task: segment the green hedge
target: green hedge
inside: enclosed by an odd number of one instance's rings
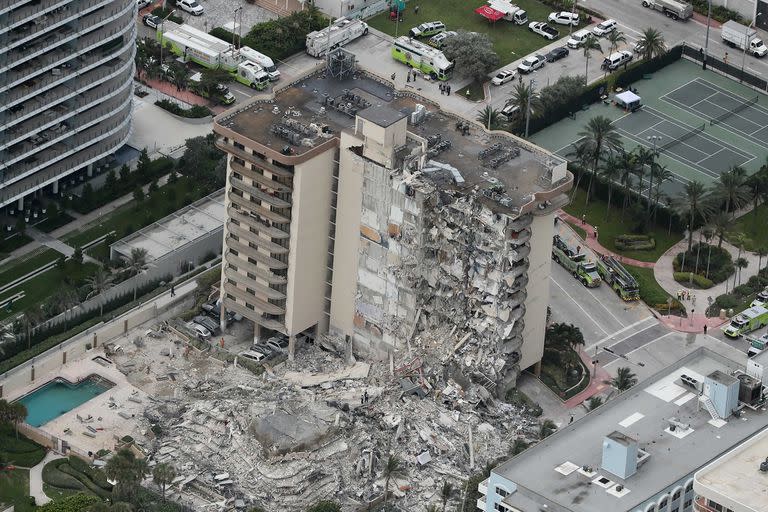
[[[12,426],[3,423],[0,427],[0,452],[6,453],[10,461],[14,464],[21,467],[32,467],[38,464],[45,456],[45,450],[42,446],[27,438],[20,433],[17,440],[15,430]]]
[[[675,62],[681,58],[682,52],[682,46],[675,46],[664,54],[648,60],[639,60],[628,66],[626,70],[616,75],[614,82],[616,87],[624,88],[642,79],[647,75],[655,72]]]
[[[624,234],[616,238],[614,243],[617,249],[624,251],[625,250],[652,250],[656,248],[656,242],[654,238],[648,235],[637,234],[639,235]]]
[[[166,99],[155,101],[155,105],[173,114],[181,117],[198,119],[213,115],[212,111],[207,107],[199,105],[195,105],[188,109],[183,108],[176,103]]]
[[[696,287],[702,289],[706,289],[710,288],[715,285],[711,280],[701,275],[690,272],[674,272],[673,274],[675,281],[686,285],[692,282]]]
[[[741,14],[733,10],[727,8],[721,5],[714,5],[713,3],[711,14],[713,19],[722,23],[731,20],[736,21],[745,25],[749,23],[749,20],[745,20]],[[691,0],[691,3],[695,11],[706,16],[708,11],[708,0]]]
[[[110,499],[112,486],[107,481],[103,472],[90,468],[86,463],[75,457],[68,459],[58,459],[47,464],[43,469],[42,476],[43,482],[57,489],[84,491],[104,499]]]
[[[677,254],[673,261],[673,270],[676,272],[692,272],[704,275],[715,284],[723,282],[731,276],[736,270],[733,264],[731,255],[727,250],[706,244],[693,244],[691,251],[682,252]],[[685,260],[685,268],[682,267],[683,259]],[[706,275],[707,267],[709,272]]]

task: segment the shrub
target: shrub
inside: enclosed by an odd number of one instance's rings
[[[673,269],[677,272],[690,272],[705,273],[709,265],[709,273],[707,277],[715,284],[723,282],[734,273],[735,268],[732,262],[731,254],[725,249],[703,244],[693,244],[691,251],[684,252],[679,253],[673,260]],[[683,258],[685,261],[685,268],[682,268]],[[698,267],[697,264],[697,255],[698,257]]]
[[[557,366],[561,364],[561,355],[560,351],[549,347],[545,347],[542,362],[544,364],[550,365]]]
[[[737,286],[733,291],[735,294],[744,297],[748,296],[756,292],[756,290],[748,285],[749,284],[744,284]]]
[[[188,109],[186,109],[174,102],[166,99],[155,101],[155,105],[177,116],[188,118],[201,118],[213,115],[211,110],[207,107],[198,105],[195,105]]]
[[[698,274],[694,274],[690,272],[675,272],[673,273],[675,281],[685,284],[693,283],[696,287],[702,289],[706,289],[711,288],[715,284],[710,280],[703,276]]]
[[[625,234],[617,237],[616,238],[614,243],[617,250],[623,251],[628,250],[653,250],[656,246],[656,240],[648,235],[635,235]]]
[[[725,309],[733,308],[739,305],[741,301],[737,295],[731,293],[729,294],[723,294],[719,296],[715,299],[715,303],[718,308]]]

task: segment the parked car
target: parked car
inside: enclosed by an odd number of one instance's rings
[[[546,61],[545,56],[539,54],[535,54],[526,57],[517,67],[518,72],[525,74],[531,73],[531,72],[544,66]]]
[[[220,317],[221,311],[220,303],[218,299],[214,299],[209,302],[202,305],[202,308],[205,313],[216,321],[219,321]],[[227,318],[227,325],[242,320],[242,315],[228,310],[226,314]]]
[[[553,40],[557,38],[559,34],[558,30],[550,26],[545,22],[531,22],[529,25],[529,29],[533,32],[542,36],[549,40]]]
[[[289,343],[288,339],[284,337],[279,337],[275,336],[267,340],[266,344],[273,349],[278,352],[284,352],[287,350]]]
[[[268,358],[274,357],[281,352],[276,352],[273,348],[263,343],[258,343],[251,346],[250,350],[263,354]]]
[[[245,350],[247,351],[239,352],[238,356],[255,362],[259,362],[263,361],[267,359],[266,355],[256,351],[250,350]]]
[[[645,50],[645,46],[642,41],[638,41],[634,46],[632,51],[636,54],[643,54]]]
[[[601,69],[608,70],[612,71],[625,64],[629,62],[633,59],[633,55],[630,51],[626,50],[621,50],[610,55],[609,57],[605,58],[601,66]]]
[[[161,23],[162,23],[162,19],[158,16],[150,14],[145,14],[142,18],[143,24],[151,28],[158,28]]]
[[[547,62],[554,62],[563,58],[569,55],[569,51],[567,47],[563,46],[564,47],[559,47],[555,48],[549,52],[548,52],[546,56]]]
[[[507,70],[502,70],[494,76],[494,77],[491,81],[492,85],[500,86],[507,83],[515,78],[517,74],[514,69],[505,69]]]
[[[576,49],[583,45],[585,40],[586,40],[587,36],[591,35],[590,31],[586,29],[582,29],[573,33],[567,42],[567,46],[572,49]]]
[[[421,37],[432,36],[444,31],[445,31],[445,24],[440,21],[432,21],[423,23],[414,28],[410,29],[409,34],[412,37]]]
[[[430,38],[427,42],[430,46],[440,49],[444,48],[446,44],[446,40],[458,34],[454,31],[444,31]]]
[[[140,10],[152,4],[153,3],[152,0],[137,0],[138,9]]]
[[[517,105],[508,104],[502,108],[501,113],[509,122],[519,115],[520,109]]]
[[[194,322],[204,327],[214,335],[219,329],[219,324],[215,321],[209,317],[204,315],[198,315],[193,318],[193,322]]]
[[[764,290],[758,293],[755,299],[751,302],[750,307],[761,306],[765,306],[768,302],[768,289],[764,289]]]
[[[565,11],[560,12],[554,12],[549,14],[548,21],[556,24],[577,26],[579,23],[579,16],[577,13],[573,13]]]
[[[186,325],[188,329],[194,331],[200,338],[204,339],[208,339],[211,337],[211,333],[208,329],[201,325],[197,323],[193,322],[188,322]]]
[[[204,7],[195,0],[177,0],[177,6],[182,10],[196,16],[201,16],[204,12]]]
[[[593,30],[594,35],[599,37],[604,36],[611,32],[615,30],[617,26],[617,21],[613,19],[609,19],[602,22],[596,26]]]

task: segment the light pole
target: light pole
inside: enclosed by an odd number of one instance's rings
[[[705,71],[708,58],[708,53],[709,37],[711,21],[711,0],[708,0],[707,24],[706,31],[705,46],[703,60],[702,65],[702,69]]]
[[[651,142],[653,146],[653,153],[656,158],[658,158],[659,152],[658,154],[657,144],[662,140],[662,136],[653,135],[651,136],[647,136],[647,140]],[[650,204],[652,190],[650,190],[651,185],[652,181],[652,174],[651,176],[651,180],[649,180],[649,202]],[[650,168],[649,170],[651,171],[654,169]]]
[[[745,60],[748,46],[749,46],[749,30],[756,24],[758,17],[762,15],[762,13],[757,13],[754,19],[750,24],[745,31],[744,47],[743,54],[741,69],[740,78],[740,82],[744,81],[743,80],[745,64]]]
[[[576,4],[576,0],[572,0],[572,5],[571,14],[573,15],[575,12]],[[573,25],[572,20],[571,18],[571,23],[569,23],[569,35],[573,34],[572,33]]]
[[[526,140],[529,135],[529,127],[531,104],[531,98],[533,94],[534,90],[535,83],[536,83],[535,79],[531,79],[529,83],[529,88],[527,101],[526,112],[525,135]]]
[[[163,36],[164,26],[164,22],[171,16],[175,13],[175,9],[169,12],[160,22],[160,59],[159,66],[160,64],[161,75],[165,75],[162,68],[163,62],[163,54],[164,40]]]
[[[237,21],[237,16],[239,12],[241,15],[241,20],[242,18],[242,6],[238,6],[233,12],[233,23],[232,40],[232,44],[235,49],[237,49],[237,46],[235,42],[236,40],[236,27],[238,26]]]

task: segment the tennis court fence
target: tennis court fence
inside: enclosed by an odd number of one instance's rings
[[[725,62],[710,53],[706,60],[707,66],[761,91],[768,93],[768,82],[763,78],[754,75],[745,69]],[[686,43],[682,43],[682,56],[697,63],[703,63],[705,57],[703,48],[691,46]],[[740,61],[738,52],[733,57]]]

